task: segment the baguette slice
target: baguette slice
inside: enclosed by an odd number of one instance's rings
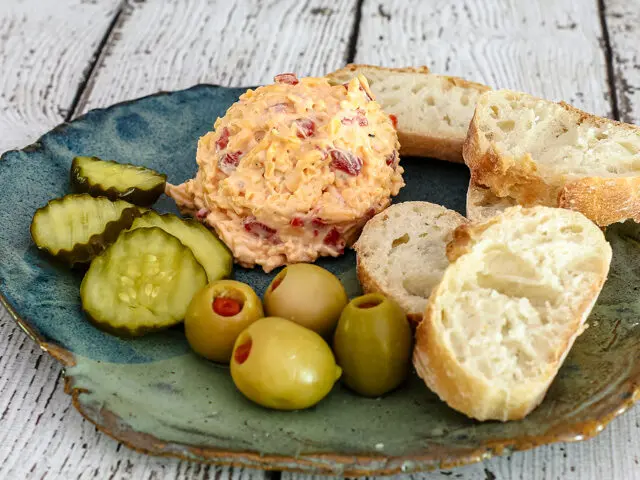
[[[500,198],[493,194],[489,188],[480,186],[470,182],[467,193],[466,202],[466,216],[469,221],[474,222],[484,222],[499,214],[508,208],[517,205],[516,201],[510,197],[504,197]]]
[[[441,282],[431,295],[423,322],[418,326],[413,361],[418,373],[430,388],[454,409],[479,420],[494,419],[504,421],[523,418],[540,403],[576,338],[586,327],[585,322],[598,296],[608,273],[612,252],[600,229],[580,213],[569,210],[545,207],[523,208],[516,205],[483,224],[462,225],[453,233],[454,240],[446,247],[450,263]]]
[[[640,222],[640,128],[587,114],[565,103],[555,103],[525,94],[506,90],[485,92],[479,99],[464,147],[464,158],[471,171],[472,181],[481,186],[487,186],[499,197],[511,196],[518,203],[525,206],[542,205],[573,209],[581,212],[601,226],[630,219]]]
[[[417,325],[422,319],[431,290],[440,280],[444,271],[448,265],[446,254],[446,246],[454,229],[467,222],[465,218],[456,212],[432,203],[415,201],[395,204],[377,215],[368,222],[354,248],[357,254],[357,270],[359,279],[365,293],[380,292],[396,301],[403,309],[412,323]]]
[[[462,162],[462,147],[475,107],[477,99],[482,92],[489,90],[487,86],[467,81],[460,78],[430,74],[427,67],[409,68],[391,68],[352,64],[327,75],[331,83],[345,83],[358,74],[362,74],[368,79],[370,88],[376,99],[387,113],[396,116],[401,155],[431,157],[456,162]]]

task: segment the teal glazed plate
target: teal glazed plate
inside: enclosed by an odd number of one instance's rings
[[[148,166],[167,174],[173,184],[194,176],[196,142],[245,90],[203,85],[181,91],[159,94],[91,112],[48,133],[31,146],[4,154],[0,161],[0,290],[2,302],[28,335],[65,366],[66,388],[76,408],[102,431],[134,449],[151,454],[171,456],[203,462],[349,476],[387,474],[451,467],[551,442],[581,440],[591,437],[640,398],[640,226],[631,223],[615,225],[606,232],[614,253],[609,279],[588,321],[590,327],[579,337],[542,404],[524,420],[507,423],[473,421],[447,407],[414,375],[400,389],[380,399],[361,398],[337,385],[329,396],[313,409],[296,412],[269,411],[249,402],[234,387],[227,368],[210,363],[192,355],[180,328],[134,340],[123,340],[99,331],[83,318],[78,291],[83,272],[67,270],[40,253],[30,239],[29,228],[33,212],[53,198],[69,193],[69,168],[74,155],[90,155]],[[402,158],[407,186],[394,201],[427,200],[463,212],[469,174],[465,166],[420,158]],[[359,292],[355,269],[355,256],[350,250],[343,258],[323,260],[318,263],[338,275],[352,296]],[[273,275],[237,268],[234,277],[252,285],[261,295]],[[176,211],[169,198],[162,197],[156,206],[159,211]]]

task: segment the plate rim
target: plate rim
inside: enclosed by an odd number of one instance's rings
[[[351,476],[389,475],[401,473],[413,473],[438,469],[448,469],[478,462],[507,453],[528,450],[539,446],[561,442],[573,442],[591,439],[603,430],[609,423],[632,407],[640,398],[640,369],[634,372],[619,388],[618,395],[623,398],[616,409],[610,411],[597,420],[568,423],[551,428],[541,435],[524,435],[507,439],[488,441],[477,447],[462,447],[459,453],[440,455],[438,451],[429,454],[429,448],[422,454],[390,456],[382,454],[350,455],[331,453],[304,454],[296,457],[284,455],[263,455],[258,452],[229,450],[213,447],[203,447],[162,440],[149,433],[135,431],[114,413],[103,407],[96,409],[82,403],[79,396],[88,390],[73,386],[73,376],[67,375],[66,368],[75,366],[75,354],[54,342],[47,341],[34,326],[21,316],[8,299],[0,291],[0,303],[7,311],[16,324],[45,352],[63,366],[64,392],[71,397],[74,408],[101,432],[139,453],[224,466],[293,472]],[[187,88],[175,90],[161,90],[154,93],[112,104],[106,107],[93,109],[69,121],[64,121],[42,135],[34,142],[22,148],[11,149],[0,154],[0,168],[7,155],[21,152],[30,153],[44,149],[43,140],[50,135],[63,133],[66,127],[92,114],[111,110],[146,99],[172,95],[202,88],[245,89],[258,87],[228,87],[216,84],[199,83]],[[0,277],[0,284],[7,282]],[[604,401],[606,396],[593,405]]]

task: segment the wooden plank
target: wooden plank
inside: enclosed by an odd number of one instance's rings
[[[127,2],[93,70],[75,113],[164,89],[178,89],[200,82],[234,85],[248,85],[268,81],[276,72],[295,70],[302,74],[322,74],[345,63],[357,0],[342,0],[329,6],[320,1],[299,2],[290,0],[244,2],[240,1],[168,0],[161,2]],[[0,478],[146,478],[262,480],[267,475],[253,470],[218,468],[137,454],[98,432],[71,407],[69,397],[63,392],[59,366],[35,347],[0,307]],[[50,115],[45,125],[38,116],[32,139],[25,134],[15,134],[15,145],[7,143],[6,148],[26,144],[65,116],[74,96],[70,94],[59,116]],[[77,65],[63,54],[51,56],[53,63],[72,62],[75,74],[65,71],[64,79],[75,88],[74,74],[80,79],[87,65]],[[66,4],[56,3],[57,15],[75,26],[77,12]],[[37,69],[22,70],[22,62],[17,62],[18,77],[27,82],[36,82]],[[21,59],[29,55],[21,49],[27,41],[14,41],[13,47]],[[84,31],[72,30],[74,39],[68,51],[73,52]],[[12,99],[17,110],[30,105],[25,97]],[[3,23],[0,19],[0,39],[4,39]],[[23,13],[28,22],[39,18]],[[83,21],[96,28],[87,18],[79,17]],[[9,0],[12,6],[20,5],[17,0]],[[0,112],[5,100],[0,94]],[[11,36],[18,35],[12,25]],[[56,23],[57,31],[65,28]]]
[[[603,14],[608,30],[608,38],[611,51],[613,82],[615,88],[620,120],[631,123],[640,124],[640,54],[637,49],[640,42],[640,3],[623,0],[605,0],[603,4]]]
[[[211,83],[229,86],[249,86],[271,81],[274,75],[286,71],[294,71],[302,75],[323,75],[345,63],[356,10],[356,0],[311,0],[303,3],[297,0],[255,1],[168,0],[163,2],[143,2],[128,4],[115,29],[78,108],[78,113],[97,107],[163,90],[185,88],[197,83]]]
[[[0,152],[23,146],[36,140],[41,134],[63,121],[68,115],[78,88],[84,80],[85,74],[92,62],[92,58],[119,9],[120,0],[98,0],[91,2],[80,0],[61,0],[54,2],[42,2],[37,0],[13,1],[0,1],[0,64],[2,68],[0,81]]]
[[[612,115],[604,42],[597,3],[548,0],[531,0],[527,2],[463,0],[420,2],[380,2],[365,0],[362,6],[360,33],[356,46],[355,62],[390,66],[427,65],[435,72],[451,74],[486,83],[494,87],[518,89],[557,100],[566,100],[581,108],[602,115]],[[438,471],[416,475],[397,475],[396,480],[453,478],[462,480],[513,479],[640,479],[640,407],[636,407],[616,420],[596,438],[585,442],[552,445],[448,471]],[[622,30],[625,36],[618,39],[612,34],[611,43],[620,42],[620,47],[614,50],[614,57],[635,59],[627,62],[636,77],[623,76],[636,103],[630,118],[637,119],[640,112],[637,102],[640,79],[637,57],[639,6],[631,6],[623,0],[607,0],[608,18],[624,19]],[[311,476],[283,473],[283,480],[311,480]]]
[[[446,73],[482,82],[494,87],[517,89],[556,100],[564,100],[593,113],[604,115],[611,115],[605,57],[601,43],[602,33],[596,1],[578,2],[570,0],[495,0],[491,1],[467,0],[386,3],[370,0],[365,0],[355,58],[357,62],[396,66],[427,64],[435,73]]]

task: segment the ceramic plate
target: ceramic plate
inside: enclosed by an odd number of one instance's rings
[[[134,340],[123,340],[98,331],[82,317],[78,291],[82,273],[61,267],[40,254],[31,241],[28,228],[35,209],[68,192],[68,170],[74,155],[92,155],[149,166],[165,173],[176,184],[194,175],[196,142],[237,98],[243,90],[201,85],[188,90],[161,94],[92,112],[45,135],[40,141],[22,150],[5,153],[0,162],[0,289],[5,305],[28,334],[66,367],[66,387],[79,411],[105,433],[140,451],[195,460],[269,469],[281,469],[349,475],[367,475],[417,471],[474,462],[493,455],[556,441],[580,440],[594,435],[638,398],[640,378],[640,228],[634,224],[617,225],[606,232],[615,252],[609,279],[588,322],[590,327],[580,336],[542,404],[523,421],[478,423],[448,408],[413,375],[403,387],[382,399],[364,399],[336,386],[330,396],[313,409],[292,413],[268,411],[251,403],[235,390],[227,369],[199,359],[190,352],[180,328]],[[429,200],[464,213],[465,193],[469,178],[467,167],[428,159],[404,158],[406,186],[395,201]],[[354,254],[350,251],[342,258],[318,262],[338,275],[352,295],[358,294]],[[273,275],[237,268],[235,278],[249,283],[261,294]],[[172,202],[163,197],[156,207],[162,211],[173,211]]]

